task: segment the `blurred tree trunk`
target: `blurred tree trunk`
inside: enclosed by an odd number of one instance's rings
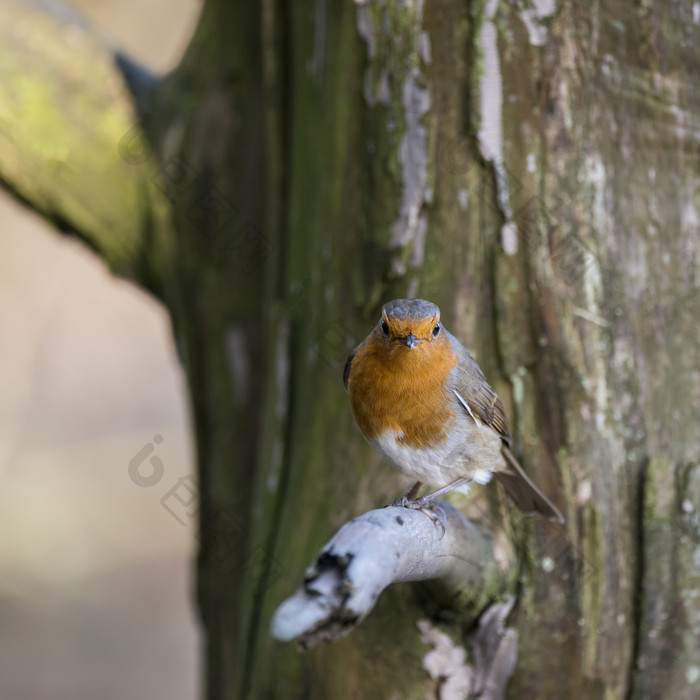
[[[40,97],[54,104],[53,141],[65,143],[75,121],[58,126],[71,94],[34,90],[32,105],[21,88],[5,90],[14,118],[3,116],[0,176],[10,190],[100,251],[116,272],[147,286],[167,304],[190,385],[200,478],[201,534],[196,590],[205,640],[207,698],[421,698],[440,693],[422,666],[428,650],[416,622],[428,617],[465,647],[474,619],[440,609],[418,585],[388,589],[367,621],[342,642],[303,654],[271,640],[267,627],[275,606],[297,586],[317,550],[346,519],[392,499],[406,485],[366,446],[354,425],[340,378],[346,353],[374,324],[382,301],[416,295],[439,303],[446,326],[472,348],[511,416],[517,452],[533,478],[555,499],[567,517],[565,533],[506,512],[489,486],[485,507],[498,551],[519,553],[519,576],[502,584],[519,598],[509,623],[518,633],[518,663],[507,694],[514,698],[696,698],[700,690],[700,330],[700,122],[700,5],[687,2],[432,2],[208,1],[182,66],[156,86],[122,62],[154,153],[137,150],[134,135],[109,124],[98,133],[116,134],[122,159],[102,188],[94,183],[98,165],[74,166],[83,142],[71,143],[60,158],[69,173],[53,177],[30,118]],[[2,68],[6,79],[31,70],[25,56],[14,70],[10,58],[32,53],[3,21]]]

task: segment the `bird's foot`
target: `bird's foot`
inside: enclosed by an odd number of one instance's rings
[[[390,503],[388,503],[386,507],[410,507],[406,504],[413,502],[405,495],[395,499]]]
[[[446,518],[445,513],[441,507],[431,499],[425,497],[414,499],[410,499],[406,496],[394,500],[388,507],[401,507],[420,511],[432,520],[434,525],[438,526],[441,530],[441,534],[439,540],[443,538],[446,532]]]
[[[390,505],[396,507],[407,507],[404,505],[408,502],[415,501],[419,490],[422,485],[422,482],[418,481],[413,484],[413,485],[406,493],[403,497],[395,499]]]

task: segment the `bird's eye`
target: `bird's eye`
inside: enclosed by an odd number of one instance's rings
[[[437,323],[433,329],[432,333],[434,337],[435,336],[439,336],[438,335],[440,331],[440,323]]]
[[[389,334],[389,328],[387,323],[385,322],[387,321],[383,321],[381,327],[384,334],[387,335]]]

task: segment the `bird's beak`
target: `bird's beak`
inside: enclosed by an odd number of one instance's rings
[[[418,342],[418,340],[416,336],[412,334],[408,334],[400,339],[403,344],[404,344],[410,349],[414,348]]]

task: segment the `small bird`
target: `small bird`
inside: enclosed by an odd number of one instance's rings
[[[417,481],[404,498],[393,504],[423,509],[436,497],[456,488],[464,492],[472,481],[485,485],[495,475],[517,507],[525,513],[537,513],[549,519],[563,522],[562,514],[528,477],[510,450],[510,433],[503,406],[473,357],[441,324],[439,306],[421,299],[398,299],[384,304],[379,322],[362,343],[355,348],[345,364],[344,378],[355,420],[366,439],[398,470]],[[439,489],[417,500],[416,494],[424,482]]]

